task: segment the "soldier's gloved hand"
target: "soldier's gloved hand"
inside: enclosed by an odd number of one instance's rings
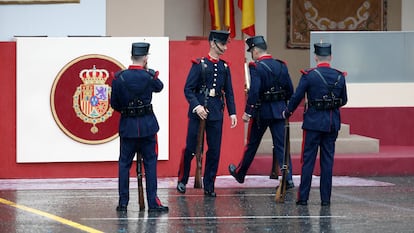
[[[249,121],[251,117],[252,116],[246,113],[244,113],[242,117],[243,121],[245,122],[249,122]]]
[[[231,121],[231,128],[232,128],[236,127],[237,123],[237,119],[236,115],[230,115]]]
[[[288,118],[293,114],[287,110],[284,110],[282,113],[283,120],[284,119]]]
[[[208,114],[208,110],[205,108],[203,107],[205,106],[198,105],[195,109],[196,114],[203,120],[207,119]]]

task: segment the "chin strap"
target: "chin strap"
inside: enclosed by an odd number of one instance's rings
[[[222,53],[224,53],[224,49],[223,51],[218,45],[215,39],[214,42],[214,43],[219,51]]]

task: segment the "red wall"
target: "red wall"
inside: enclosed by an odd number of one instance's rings
[[[378,107],[374,108],[344,108],[342,111],[342,118],[343,122],[350,125],[351,133],[380,139],[380,145],[414,146],[414,119],[413,121],[414,113],[414,107],[393,107],[381,108]]]
[[[0,92],[1,96],[0,101],[0,106],[1,112],[0,117],[0,155],[1,159],[0,168],[0,178],[7,177],[7,175],[11,169],[10,168],[16,159],[16,108],[16,66],[16,44],[12,42],[0,42]]]
[[[16,42],[0,42],[0,92],[2,96],[0,100],[1,115],[0,126],[0,178],[66,178],[89,177],[117,177],[117,162],[47,163],[34,163],[16,164]],[[170,102],[170,136],[169,161],[159,161],[158,172],[159,177],[172,176],[177,176],[177,171],[182,149],[184,149],[187,123],[187,110],[188,106],[183,93],[183,88],[191,63],[191,59],[207,55],[208,45],[207,41],[171,41],[170,46],[170,78],[169,82]],[[380,139],[380,145],[395,145],[414,146],[414,139],[412,131],[414,127],[414,107],[407,108],[342,108],[342,118],[343,122],[351,125],[351,133],[363,135]],[[244,51],[245,47],[243,41],[232,41],[229,45],[229,50],[223,58],[230,62],[238,114],[239,124],[235,129],[230,129],[230,121],[225,117],[221,158],[218,175],[227,174],[227,166],[230,162],[237,163],[242,155],[243,147],[244,124],[241,120],[241,115],[244,109]],[[291,121],[302,121],[302,109],[298,108],[295,112]],[[52,138],[49,143],[54,143]]]

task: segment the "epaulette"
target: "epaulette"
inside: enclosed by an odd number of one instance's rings
[[[284,61],[279,59],[274,59],[279,62],[280,62],[285,65],[286,65],[288,64]]]
[[[226,62],[225,60],[220,59],[224,64],[225,67],[228,67],[232,64],[230,62]]]
[[[345,77],[347,76],[347,72],[338,70],[334,68],[333,69],[340,73]]]
[[[124,72],[124,70],[122,70],[115,72],[113,75],[114,79],[115,79],[120,76],[120,74]]]
[[[198,58],[190,60],[195,64],[199,64],[201,62],[202,58]]]
[[[303,70],[305,69],[303,69],[299,71],[303,74],[307,74],[316,68],[309,68],[307,69]]]
[[[252,61],[251,62],[250,61],[248,65],[250,66],[248,67],[256,67],[257,65],[257,63]]]

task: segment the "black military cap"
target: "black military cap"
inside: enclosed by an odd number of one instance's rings
[[[325,43],[321,42],[319,43],[315,43],[314,45],[314,49],[315,49],[314,53],[319,56],[330,56],[331,54],[331,44],[329,43]]]
[[[211,30],[209,36],[209,41],[214,41],[212,40],[219,42],[223,44],[226,44],[228,42],[228,38],[230,33],[229,31]]]
[[[263,36],[253,36],[255,37],[251,37],[246,40],[246,44],[250,47],[246,50],[249,52],[256,46],[262,49],[267,49],[267,45],[265,40],[264,40]]]
[[[132,46],[131,55],[134,56],[143,56],[147,55],[149,50],[150,44],[145,42],[136,42],[138,43],[133,43]]]

